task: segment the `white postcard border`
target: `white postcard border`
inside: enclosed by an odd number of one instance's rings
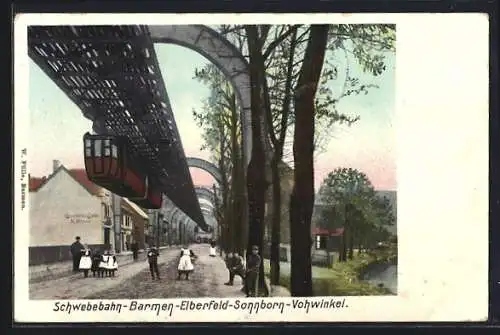
[[[247,321],[478,321],[487,319],[488,304],[488,23],[488,16],[483,14],[220,14],[23,14],[15,18],[15,40],[15,155],[15,271],[14,275],[15,319],[20,322],[236,322]],[[26,26],[34,24],[173,24],[268,23],[395,23],[397,27],[396,71],[397,81],[397,116],[395,122],[398,145],[398,238],[399,242],[398,297],[346,297],[347,309],[309,311],[287,308],[282,315],[279,310],[262,310],[253,314],[240,310],[192,312],[174,311],[171,318],[164,314],[123,310],[119,313],[105,312],[75,312],[70,314],[53,311],[54,301],[29,301],[28,294],[29,203],[27,195],[25,211],[20,208],[22,149],[37,150],[29,147],[29,83]],[[294,298],[272,298],[268,301],[289,303]],[[203,298],[190,300],[197,302],[216,300]],[[157,301],[176,304],[179,299]],[[316,297],[307,301],[318,301],[323,298]],[[71,302],[86,303],[86,299]]]

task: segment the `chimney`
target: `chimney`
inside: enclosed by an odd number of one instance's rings
[[[53,172],[55,172],[59,167],[61,165],[59,160],[53,160]]]

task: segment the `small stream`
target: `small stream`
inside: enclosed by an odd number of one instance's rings
[[[384,287],[390,290],[392,294],[397,294],[397,265],[391,264],[376,264],[365,272],[360,279],[375,286],[382,284]]]

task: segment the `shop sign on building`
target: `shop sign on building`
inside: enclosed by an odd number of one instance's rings
[[[83,224],[90,223],[94,218],[98,218],[99,216],[98,214],[94,213],[66,213],[64,216],[67,223],[76,224]]]

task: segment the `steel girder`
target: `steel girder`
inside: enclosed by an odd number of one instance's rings
[[[186,160],[189,167],[193,167],[201,169],[211,174],[219,185],[221,184],[222,180],[222,173],[218,167],[214,164],[206,160],[194,157],[187,157]]]
[[[196,193],[198,197],[203,197],[203,198],[211,200],[211,202],[215,202],[216,198],[214,197],[219,196],[215,194],[215,192],[207,187],[199,186],[195,186],[195,193]]]
[[[84,116],[94,122],[94,129],[98,132],[128,137],[132,157],[138,161],[145,162],[143,168],[161,188],[169,198],[203,229],[206,225],[199,206],[184,152],[149,32],[147,26],[29,26],[28,31],[28,51],[31,58],[81,110]]]

